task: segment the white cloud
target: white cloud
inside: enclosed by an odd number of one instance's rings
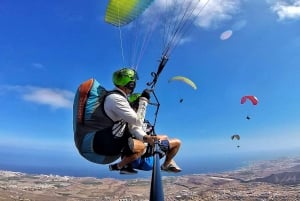
[[[74,93],[70,91],[59,89],[45,88],[33,86],[18,86],[20,85],[13,86],[9,86],[5,85],[7,86],[0,86],[0,88],[2,92],[2,94],[7,93],[10,91],[17,92],[19,93],[24,100],[36,103],[50,106],[54,108],[71,108],[73,104]]]
[[[243,20],[239,20],[234,23],[232,27],[233,32],[234,31],[238,31],[242,29],[247,25],[247,22],[244,18]]]
[[[272,7],[271,6],[272,11],[276,13],[279,21],[289,20],[295,20],[300,19],[300,0],[294,0],[288,1],[281,0],[273,2]]]
[[[165,49],[167,54],[172,51],[172,49],[178,45],[181,45],[192,40],[193,39],[187,37],[189,29],[194,25],[193,29],[194,28],[209,29],[215,29],[222,25],[222,22],[232,19],[234,14],[238,14],[240,7],[240,0],[169,0],[158,0],[143,14],[143,24],[146,24],[146,28],[148,27],[157,28],[158,26],[162,26],[160,32],[161,30],[161,36],[163,36],[164,45],[166,45]]]
[[[239,11],[240,4],[240,0],[206,0],[202,1],[194,0],[182,0],[178,1],[174,0],[157,0],[153,10],[159,10],[156,8],[165,8],[166,10],[162,12],[167,13],[167,16],[171,16],[172,20],[178,18],[178,16],[186,11],[186,8],[188,8],[188,15],[191,14],[196,26],[203,28],[216,28],[221,22],[232,19],[232,16]]]
[[[215,28],[219,26],[222,22],[229,20],[231,20],[234,14],[236,14],[239,10],[240,5],[240,1],[238,0],[210,0],[200,13],[198,17],[197,16],[196,24],[201,27],[206,28]]]

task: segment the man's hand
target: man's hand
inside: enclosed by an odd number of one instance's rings
[[[150,91],[147,89],[146,89],[142,92],[141,97],[142,97],[146,98],[149,102],[150,98]]]
[[[155,142],[156,139],[157,141],[157,136],[154,136],[146,135],[143,137],[143,141],[148,143],[152,146],[154,146]]]

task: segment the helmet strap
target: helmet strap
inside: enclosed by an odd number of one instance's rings
[[[136,82],[132,81],[128,83],[124,86],[124,87],[130,90],[131,90],[131,94],[134,90],[136,85]]]

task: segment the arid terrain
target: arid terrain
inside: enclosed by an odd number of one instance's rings
[[[275,160],[259,162],[235,171],[215,174],[203,174],[180,176],[173,176],[163,177],[163,184],[165,200],[212,200],[217,201],[222,200],[231,201],[235,200],[252,201],[265,201],[269,200],[288,201],[296,201],[300,200],[300,158],[287,158]],[[82,178],[76,177],[66,177],[54,175],[36,175],[5,171],[0,171],[0,200],[19,200],[28,201],[32,200],[43,201],[89,201],[94,200],[100,201],[104,200],[109,201],[140,201],[149,200],[150,183],[149,179],[124,180],[108,179],[99,179],[86,177]]]

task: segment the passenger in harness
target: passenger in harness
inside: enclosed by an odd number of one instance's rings
[[[162,154],[160,154],[160,158],[164,157],[165,155],[165,160],[163,164],[161,166],[161,170],[176,173],[182,171],[180,167],[176,164],[173,158],[175,157],[180,148],[181,142],[179,139],[169,139],[167,135],[158,135],[156,136],[159,140],[159,145],[160,149],[162,152]],[[154,157],[153,156],[153,148],[154,147],[149,144],[145,143],[146,148],[142,156],[137,159],[123,168],[127,170],[136,169],[147,171],[152,170],[153,166]],[[139,106],[139,97],[141,97],[141,93],[134,93],[129,96],[128,100],[132,108],[136,111]],[[154,135],[154,129],[153,127],[148,120],[145,120],[144,123],[143,128],[147,135],[152,136]],[[126,174],[126,172],[120,171],[121,174]],[[133,138],[135,138],[134,136],[133,134]]]

